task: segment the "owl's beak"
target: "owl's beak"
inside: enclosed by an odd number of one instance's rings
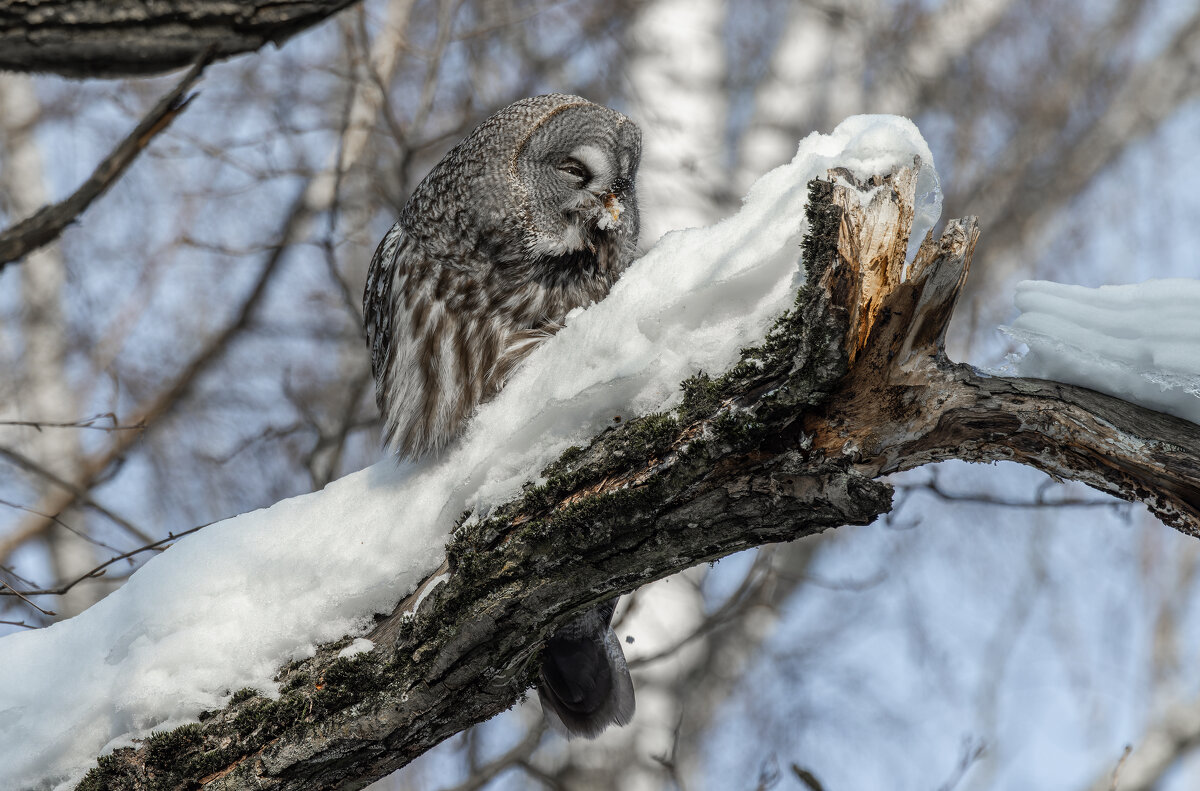
[[[613,192],[604,195],[604,205],[605,209],[611,217],[613,224],[617,224],[624,207],[621,203],[614,191]]]

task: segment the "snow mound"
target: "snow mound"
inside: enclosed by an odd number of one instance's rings
[[[857,116],[844,121],[830,135],[812,134],[801,143],[795,159],[765,175],[752,187],[738,214],[713,226],[668,234],[624,275],[605,301],[569,316],[564,330],[533,353],[497,399],[480,409],[463,438],[440,457],[402,468],[389,460],[332,483],[323,490],[208,526],[145,564],[123,587],[70,621],[0,639],[0,788],[64,788],[76,782],[100,754],[194,719],[201,710],[221,707],[242,686],[275,695],[274,670],[290,660],[311,655],[318,643],[366,632],[374,612],[386,612],[440,564],[448,531],[465,508],[483,511],[513,496],[567,447],[584,442],[618,417],[662,410],[677,402],[679,382],[700,370],[720,372],[737,360],[740,349],[759,340],[776,316],[790,306],[801,275],[800,255],[808,181],[835,166],[849,167],[860,179],[887,173],[918,158],[923,164],[914,237],[921,238],[935,220],[940,197],[930,151],[912,121],[890,116]]]
[[[1013,365],[1017,374],[1083,386],[1200,424],[1200,280],[1163,279],[1128,285],[1111,285],[1093,288],[1042,281],[1025,281],[1018,284],[1014,301],[1021,314],[1005,332],[1029,347],[1029,352]]]

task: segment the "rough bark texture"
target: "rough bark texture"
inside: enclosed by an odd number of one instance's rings
[[[1192,534],[1200,529],[1200,427],[1082,389],[1031,380],[990,378],[947,360],[942,352],[944,330],[965,279],[977,235],[974,220],[952,221],[940,240],[928,239],[906,273],[903,260],[912,216],[913,173],[906,171],[861,185],[842,172],[810,185],[807,279],[794,307],[740,363],[716,379],[701,375],[683,383],[685,399],[673,413],[642,416],[598,436],[588,448],[574,448],[544,472],[547,480],[482,521],[462,525],[447,549],[446,564],[374,630],[375,651],[338,660],[343,641],[281,671],[278,701],[240,692],[225,710],[102,759],[80,788],[357,789],[403,765],[446,738],[511,706],[531,684],[543,638],[594,602],[703,562],[758,544],[788,540],[839,525],[867,523],[890,508],[891,490],[877,476],[940,459],[1018,460],[1149,505],[1162,519]]]
[[[31,72],[52,72],[71,77],[118,77],[160,73],[189,65],[208,53],[218,59],[258,49],[269,42],[281,45],[288,38],[352,4],[353,0],[153,0],[0,0],[0,70]]]

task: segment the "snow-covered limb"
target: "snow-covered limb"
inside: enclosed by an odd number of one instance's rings
[[[690,378],[677,408],[628,420],[599,434],[587,447],[571,448],[546,470],[544,482],[460,529],[447,549],[447,563],[369,635],[375,650],[338,658],[348,639],[324,646],[314,658],[291,664],[279,674],[281,696],[273,700],[247,693],[202,721],[113,754],[83,787],[150,788],[155,778],[183,786],[186,777],[212,789],[353,787],[397,768],[450,735],[508,708],[529,685],[542,638],[599,599],[752,545],[791,539],[837,525],[868,522],[890,508],[890,488],[875,477],[939,459],[1017,460],[1147,504],[1158,516],[1188,532],[1200,533],[1200,426],[1081,388],[1036,380],[990,377],[945,359],[941,343],[977,237],[974,220],[951,221],[940,240],[927,239],[910,266],[903,263],[917,175],[906,170],[864,184],[843,170],[810,185],[807,279],[791,312],[722,376]]]
[[[670,234],[628,270],[605,301],[568,317],[565,328],[534,352],[498,397],[482,408],[466,432],[443,456],[404,470],[386,461],[334,482],[322,490],[212,525],[147,563],[124,586],[75,619],[0,640],[0,661],[6,681],[0,700],[0,786],[71,787],[100,756],[229,706],[232,691],[249,688],[274,697],[282,692],[275,671],[289,662],[311,658],[323,643],[368,632],[372,613],[387,612],[442,561],[448,531],[465,508],[484,515],[511,498],[573,445],[584,445],[623,417],[654,414],[674,408],[682,398],[678,383],[702,370],[723,371],[738,361],[740,348],[757,343],[796,296],[808,181],[841,164],[866,177],[932,158],[916,127],[905,118],[866,116],[848,119],[829,135],[812,134],[802,142],[793,160],[759,179],[738,214],[714,226]],[[937,178],[928,164],[922,168],[922,187],[936,205]]]

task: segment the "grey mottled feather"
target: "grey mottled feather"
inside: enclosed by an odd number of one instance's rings
[[[400,456],[416,459],[439,451],[458,434],[477,406],[497,393],[517,364],[545,339],[556,333],[569,310],[602,299],[633,257],[640,221],[634,184],[640,153],[640,131],[627,117],[576,96],[554,94],[521,100],[494,114],[453,148],[418,186],[372,258],[364,295],[364,317],[387,446]],[[572,734],[593,736],[612,723],[626,724],[635,709],[632,686],[620,645],[609,624],[615,599],[590,611],[555,634],[546,646],[539,695],[548,714]]]
[[[376,252],[369,271],[364,300],[365,321],[387,445],[404,457],[416,458],[439,450],[456,435],[477,405],[496,393],[517,362],[555,331],[569,310],[603,298],[632,257],[639,228],[633,182],[640,153],[640,132],[625,116],[573,96],[549,95],[519,101],[492,116],[452,150],[419,185]],[[590,191],[562,189],[551,164],[584,146],[611,153],[615,172],[597,190],[616,193],[625,209],[616,228],[599,229],[601,198]],[[591,204],[564,211],[560,204],[590,198]]]

